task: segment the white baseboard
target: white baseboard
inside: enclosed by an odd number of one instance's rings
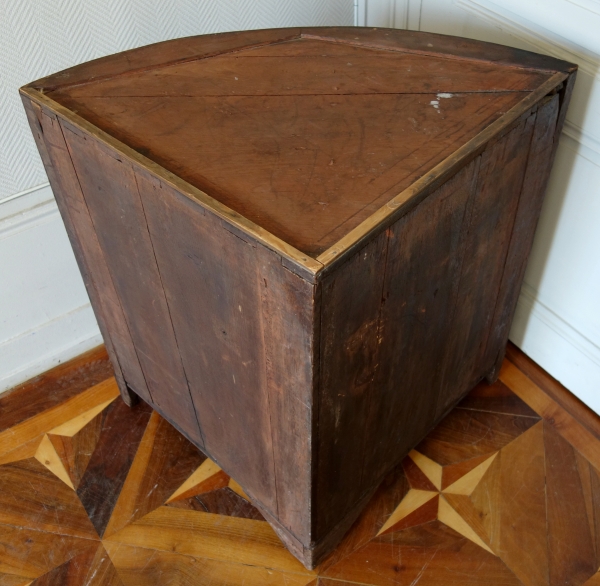
[[[591,408],[600,414],[600,347],[593,341],[583,335],[535,297],[535,291],[526,285],[523,286],[509,339],[531,358]]]
[[[0,344],[0,393],[5,391],[42,373],[103,343],[91,306],[88,304],[71,311],[35,328]]]
[[[42,373],[102,343],[101,336],[49,185],[43,184],[0,201],[0,393]]]

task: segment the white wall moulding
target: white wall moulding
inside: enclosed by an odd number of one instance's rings
[[[65,230],[50,188],[47,183],[3,201],[0,206],[0,302],[0,393],[54,366],[102,343],[101,337],[69,244]]]
[[[576,389],[578,397],[596,412],[600,414],[600,346],[577,331],[566,321],[548,307],[536,299],[534,291],[525,285],[521,293],[510,337],[512,341],[535,361],[540,364],[552,364],[551,374],[569,389]]]

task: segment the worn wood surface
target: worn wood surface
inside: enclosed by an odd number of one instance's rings
[[[417,452],[410,451],[481,378],[495,379],[500,365],[557,140],[573,83],[575,66],[554,59],[481,42],[404,31],[323,28],[257,31],[181,39],[104,58],[43,79],[22,89],[25,106],[103,332],[121,391],[129,403],[137,393],[171,424],[141,407],[138,423],[128,430],[131,451],[104,473],[98,460],[116,447],[102,430],[125,419],[113,396],[45,432],[24,426],[22,443],[8,437],[0,464],[33,458],[79,495],[98,533],[111,540],[161,506],[161,515],[187,516],[199,510],[248,522],[270,522],[287,547],[309,568],[319,564],[340,541],[389,471],[402,460],[415,492],[396,514],[405,531],[419,518],[444,542],[446,526],[488,553],[493,550],[499,521],[477,521],[479,476],[503,466],[494,454],[527,430],[536,408],[517,400],[505,380],[491,395],[480,387],[462,406],[453,434],[483,433],[476,447],[451,447],[430,437]],[[191,449],[174,468],[162,457],[168,444],[181,444],[180,433],[209,455],[210,460]],[[488,437],[481,413],[487,409],[487,419],[503,423]],[[438,453],[439,444],[464,459],[450,462]],[[104,488],[92,479],[103,475],[111,480]],[[389,526],[378,538],[389,545]],[[136,449],[139,459],[129,468],[129,457]],[[73,569],[61,568],[64,581]]]
[[[599,452],[600,441],[588,433],[589,420],[579,421],[559,405],[571,402],[567,389],[539,386],[531,380],[550,381],[545,373],[529,362],[527,374],[505,359],[501,377],[505,381],[477,386],[386,478],[342,542],[315,571],[307,571],[289,554],[257,510],[233,489],[236,483],[156,412],[144,415],[124,407],[111,378],[87,389],[80,389],[81,361],[47,376],[47,392],[57,402],[7,429],[27,445],[30,441],[25,429],[37,428],[36,450],[49,438],[70,438],[80,434],[98,436],[95,445],[73,444],[75,459],[89,460],[82,471],[91,485],[108,487],[105,496],[109,521],[107,531],[98,533],[83,494],[66,484],[53,464],[24,455],[0,466],[0,584],[11,586],[131,586],[170,583],[193,585],[203,581],[214,584],[337,586],[356,584],[382,586],[413,584],[482,586],[486,584],[551,586],[597,584],[600,559],[600,471],[579,449]],[[55,381],[72,382],[80,394],[63,396]],[[555,404],[556,427],[547,418],[548,404]],[[134,436],[115,447],[114,438],[126,436],[136,429]],[[510,356],[520,363],[526,358],[512,347]],[[106,404],[106,385],[113,385],[113,400]],[[19,394],[11,394],[6,403],[19,402]],[[75,407],[83,402],[89,410],[80,411]],[[539,413],[527,404],[540,406]]]
[[[119,77],[51,92],[50,97],[238,212],[304,252],[315,257],[455,150],[457,143],[467,142],[547,79],[549,73],[481,63],[471,63],[466,73],[462,61],[371,49],[307,39],[293,41]],[[176,125],[168,114],[177,110]]]

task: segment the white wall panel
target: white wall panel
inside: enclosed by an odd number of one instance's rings
[[[367,0],[366,13],[378,15],[378,22],[367,21],[367,25],[394,26],[394,19],[389,15],[386,23],[383,14],[396,15],[395,26],[490,41],[552,55],[579,64],[579,73],[557,156],[511,333],[511,339],[535,360],[600,414],[600,235],[600,0],[396,0]],[[408,19],[403,22],[396,17],[409,2],[413,14],[419,13],[418,26]]]
[[[172,38],[233,30],[294,26],[353,25],[353,0],[60,0],[2,0],[0,6],[0,392],[102,342],[38,153],[32,138],[18,93],[20,86],[46,75],[101,56]]]

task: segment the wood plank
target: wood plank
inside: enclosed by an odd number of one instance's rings
[[[490,141],[500,138],[508,131],[512,129],[518,120],[536,106],[537,102],[561,85],[568,74],[557,73],[504,114],[434,167],[424,175],[417,179],[408,187],[393,197],[369,217],[352,229],[335,244],[318,256],[316,260],[324,265],[322,271],[326,273],[332,270],[369,241],[415,207],[427,196],[456,174],[456,172],[482,153]]]
[[[3,465],[0,469],[0,523],[62,535],[86,539],[97,539],[97,535],[74,491],[68,487],[54,474],[35,459],[30,459]]]
[[[421,94],[482,92],[533,91],[551,76],[549,72],[500,65],[496,63],[454,60],[432,55],[422,55],[337,43],[316,39],[300,38],[274,44],[253,47],[207,59],[196,60],[170,66],[135,72],[93,83],[67,87],[49,92],[50,96],[60,102],[63,96],[83,101],[91,97],[214,96],[242,95],[247,96],[396,94]],[[286,65],[282,68],[282,57]]]
[[[179,426],[199,445],[204,445],[179,352],[152,245],[150,239],[134,173],[129,165],[105,152],[93,140],[80,136],[71,126],[65,125],[64,136],[102,249],[108,261],[108,267],[123,307],[127,322],[153,402],[163,412],[177,417]]]
[[[131,409],[119,401],[111,404],[102,414],[101,432],[95,449],[77,488],[77,494],[98,534],[103,535],[112,513],[151,414],[151,408],[141,402]]]
[[[559,112],[559,95],[547,98],[538,107],[525,173],[515,217],[493,317],[491,322],[483,364],[493,364],[493,372],[490,378],[495,380],[501,366],[510,329],[522,284],[537,224],[540,214],[553,159],[552,154],[555,147],[554,143],[557,120]]]
[[[202,453],[163,418],[153,411],[144,433],[103,536],[109,536],[135,520],[164,504],[170,495],[207,459]]]
[[[461,266],[458,293],[460,300],[452,317],[449,328],[453,333],[453,344],[449,345],[441,365],[442,381],[437,409],[438,417],[445,413],[464,393],[491,371],[493,364],[485,362],[485,353],[488,334],[493,317],[504,265],[507,254],[527,163],[528,150],[534,128],[535,114],[522,117],[517,126],[501,139],[490,144],[482,155],[474,201],[465,225],[464,233],[468,235],[465,243],[464,260]]]
[[[181,499],[167,503],[172,507],[220,515],[260,521],[265,521],[264,517],[256,507],[252,505],[248,499],[243,497],[238,493],[233,491],[231,487],[226,486],[198,494],[192,497]]]
[[[414,583],[450,586],[480,586],[485,583],[507,586],[522,586],[522,584],[500,559],[438,521],[433,522],[379,537],[324,572],[323,577],[338,580],[383,586],[397,586]]]
[[[418,452],[422,453],[443,466],[453,465],[482,456],[490,456],[524,433],[539,421],[534,418],[527,418],[516,416],[455,409],[435,428],[428,435],[416,448]]]
[[[96,547],[96,543],[90,540],[74,537],[64,534],[57,534],[40,531],[24,527],[16,527],[0,524],[0,577],[2,585],[11,586],[15,585],[23,586],[76,556]],[[7,579],[5,575],[21,577],[20,583],[12,577]]]
[[[492,533],[491,547],[526,586],[540,586],[549,584],[549,555],[547,541],[545,468],[543,424],[541,421],[503,448],[500,457],[500,488],[499,492],[500,524],[497,541]]]
[[[366,414],[370,400],[379,359],[379,319],[389,235],[383,234],[322,282],[322,289],[320,371],[320,381],[318,415],[319,426],[315,480],[316,493],[314,505],[317,524],[313,539],[323,537],[358,500],[365,490],[361,480],[362,468],[367,462],[366,453],[368,443]]]
[[[100,346],[69,360],[5,393],[0,396],[0,433],[38,414],[64,402],[85,390],[113,376],[113,370],[104,347]]]
[[[549,586],[556,586],[568,584],[581,584],[598,570],[595,543],[590,530],[590,526],[583,488],[573,447],[549,425],[544,423],[544,439],[546,462],[547,531],[548,537]]]
[[[167,298],[172,309],[171,316],[180,343],[179,347],[200,421],[206,440],[205,448],[210,457],[228,473],[234,473],[236,479],[252,497],[273,512],[277,511],[277,497],[275,489],[273,452],[265,362],[265,347],[260,318],[262,307],[257,255],[254,246],[223,227],[214,216],[205,216],[203,211],[166,185],[139,173],[138,183]]]
[[[61,127],[55,114],[24,97],[23,100],[39,151],[42,156],[71,243],[89,296],[93,303],[96,316],[115,374],[123,398],[129,404],[134,401],[125,383],[125,376],[147,401],[150,397],[139,364],[114,286],[98,243],[88,210],[66,145]],[[122,366],[117,353],[121,356]]]
[[[458,408],[497,413],[518,415],[528,417],[539,418],[539,415],[534,411],[521,399],[505,385],[499,379],[492,384],[484,380],[479,383],[457,406]]]
[[[33,581],[32,586],[53,586],[59,584],[62,586],[80,586],[86,580],[90,564],[95,557],[97,546],[92,546],[86,551],[72,557],[67,561],[60,565]]]
[[[74,488],[78,487],[82,477],[97,445],[102,429],[102,415],[98,414],[78,432],[70,437],[58,435],[48,434],[49,439],[64,465],[68,473]]]
[[[46,410],[0,433],[0,455],[4,455],[33,440],[43,434],[85,412],[92,408],[118,396],[119,391],[114,378],[110,378],[65,401]]]
[[[265,45],[298,38],[310,39],[314,38],[358,46],[400,51],[416,54],[442,55],[450,59],[480,61],[520,67],[554,71],[574,71],[574,65],[552,57],[501,45],[496,45],[476,40],[429,33],[389,29],[385,30],[364,28],[357,30],[340,27],[297,28],[272,29],[197,36],[171,40],[131,50],[88,62],[38,80],[29,85],[49,91],[55,88],[84,83],[151,68],[205,58],[248,47]]]
[[[320,287],[310,284],[282,266],[281,258],[263,247],[256,247],[257,261],[256,280],[261,296],[262,337],[265,350],[266,378],[277,497],[277,515],[279,522],[299,539],[309,543],[314,529],[311,517],[305,513],[312,508],[311,491],[312,461],[315,451],[316,406],[318,402],[316,394],[319,372]]]
[[[120,544],[107,543],[107,550],[123,581],[124,586],[146,586],[150,584],[176,584],[180,586],[195,586],[199,584],[209,584],[213,586],[227,586],[235,584],[243,584],[247,586],[304,586],[313,580],[312,576],[235,563],[228,563],[211,559],[197,558],[175,552],[150,550],[143,548]]]
[[[574,417],[509,361],[505,361],[500,372],[500,380],[505,384],[533,409],[589,461],[593,467],[600,470],[600,445],[596,437]]]
[[[170,507],[161,507],[106,539],[105,543],[118,543],[226,562],[265,567],[309,575],[314,574],[306,570],[302,566],[284,547],[269,525],[261,521],[216,515],[207,513],[202,514],[192,511]]]
[[[378,338],[378,367],[375,380],[368,392],[369,400],[365,445],[367,453],[364,463],[366,479],[381,477],[393,464],[413,447],[416,439],[424,436],[438,417],[436,410],[443,372],[438,367],[449,345],[450,326],[458,292],[457,287],[463,253],[463,225],[467,205],[475,186],[478,164],[476,160],[389,229],[388,258],[385,265],[382,295],[375,301],[380,308]]]

